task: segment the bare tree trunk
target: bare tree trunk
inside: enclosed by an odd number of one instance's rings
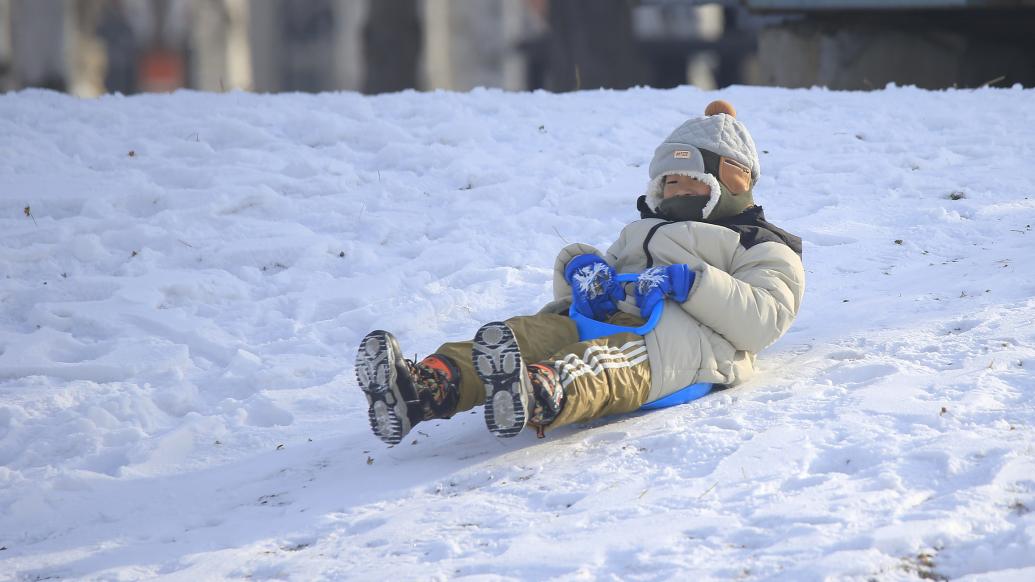
[[[604,88],[627,88],[646,82],[647,72],[632,33],[630,0],[552,0],[549,5],[550,45],[545,83],[547,90],[558,91]]]
[[[372,0],[369,5],[369,15],[363,34],[365,69],[364,92],[370,94],[399,91],[417,86],[418,62],[422,41],[422,28],[418,17],[416,0]]]

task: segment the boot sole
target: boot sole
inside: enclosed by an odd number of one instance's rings
[[[396,338],[386,331],[377,330],[368,334],[360,343],[357,353],[355,367],[357,381],[368,401],[368,415],[371,428],[374,434],[385,443],[395,446],[411,430],[412,424],[409,419],[407,402],[399,387],[397,369],[400,364],[400,351]]]
[[[527,422],[530,389],[525,365],[512,330],[504,322],[492,322],[481,327],[475,335],[472,356],[473,365],[486,390],[484,414],[487,428],[498,437],[507,438],[517,436],[523,429]]]

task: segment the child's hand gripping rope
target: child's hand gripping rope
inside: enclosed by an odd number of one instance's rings
[[[685,264],[652,267],[640,274],[636,286],[636,302],[640,309],[641,316],[645,318],[649,317],[655,306],[667,296],[680,303],[686,301],[695,278],[695,272]]]
[[[573,289],[573,300],[576,311],[595,320],[603,321],[617,311],[616,303],[626,297],[624,289],[615,279],[615,270],[600,257],[592,254],[583,254],[572,258],[565,267],[564,277]]]

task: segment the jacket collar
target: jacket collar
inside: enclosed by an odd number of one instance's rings
[[[698,222],[720,226],[736,231],[741,234],[741,243],[748,248],[756,244],[769,241],[778,242],[786,245],[800,257],[802,253],[802,243],[800,238],[769,223],[765,218],[763,208],[759,206],[752,206],[736,215],[715,221],[702,220]],[[637,201],[637,207],[643,219],[651,218],[667,220],[651,210],[647,204],[645,195],[641,195]]]
[[[736,215],[715,221],[701,220],[695,222],[700,222],[725,226],[758,226],[762,223],[766,223],[762,207],[758,206],[751,206],[740,213]],[[647,204],[646,195],[641,195],[637,201],[637,209],[640,213],[642,219],[653,218],[668,220],[658,214]]]

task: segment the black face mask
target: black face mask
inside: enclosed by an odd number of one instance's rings
[[[663,200],[658,207],[657,215],[667,220],[676,221],[699,221],[704,219],[703,212],[705,207],[710,200],[710,196],[697,196],[690,195],[686,196],[676,196]]]

